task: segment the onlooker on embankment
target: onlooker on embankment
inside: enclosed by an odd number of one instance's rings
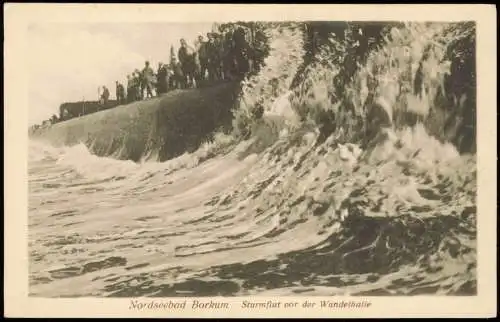
[[[149,66],[149,61],[147,61],[146,60],[144,69],[142,71],[143,88],[142,91],[146,90],[146,98],[152,98],[153,96],[153,85],[155,81],[155,77],[153,69]],[[144,97],[144,93],[143,92],[142,97]]]
[[[101,95],[100,100],[101,105],[106,105],[109,99],[110,95],[110,93],[107,87],[105,86],[103,86],[102,89],[103,91]]]
[[[206,78],[207,78],[206,75],[208,71],[209,59],[207,51],[207,42],[205,42],[203,37],[204,36],[200,35],[197,42],[196,46],[197,56],[197,67],[199,68],[198,73],[198,78],[200,82],[200,83],[205,82]]]
[[[221,79],[219,71],[220,71],[221,61],[220,51],[216,42],[216,33],[208,33],[207,35],[209,40],[207,44],[208,67],[209,79],[212,82]]]
[[[142,75],[142,74],[137,68],[134,72],[133,76],[134,82],[134,91],[136,95],[135,96],[134,100],[142,100],[144,97],[144,81]]]
[[[157,87],[156,85],[157,91],[157,95],[160,95],[167,92],[168,76],[168,74],[166,66],[161,62],[160,61],[158,65],[157,76]]]
[[[178,57],[182,67],[183,77],[183,87],[187,88],[196,87],[195,80],[196,67],[195,56],[195,52],[193,48],[186,43],[185,39],[180,39],[181,46],[178,51]]]
[[[125,101],[125,90],[123,85],[117,81],[116,82],[116,95],[117,103],[120,104],[124,103]]]
[[[127,75],[127,102],[129,102],[129,103],[134,101],[136,97],[135,88],[135,81],[132,75],[128,74],[130,75]]]

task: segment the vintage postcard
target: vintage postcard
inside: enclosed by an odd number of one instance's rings
[[[5,4],[5,18],[5,254],[5,316],[14,317],[493,317],[496,309],[496,10],[489,5],[276,5],[180,4],[176,5],[104,4]]]

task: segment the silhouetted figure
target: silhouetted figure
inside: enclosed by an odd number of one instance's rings
[[[220,72],[219,74],[221,64],[220,49],[216,42],[215,33],[208,33],[208,38],[209,40],[207,44],[208,66],[209,79],[211,82],[219,80],[220,76]]]
[[[250,67],[251,49],[246,40],[245,31],[242,27],[238,27],[233,34],[233,45],[234,43],[233,51],[233,55],[236,65],[236,70],[238,76],[242,77],[250,71]]]
[[[123,85],[117,81],[116,82],[116,95],[117,103],[120,104],[124,103],[125,101],[125,90]]]
[[[146,91],[146,98],[151,98],[153,97],[152,88],[153,90],[154,78],[154,72],[152,68],[151,68],[148,60],[147,62],[146,60],[144,69],[142,70],[143,90],[145,89]]]
[[[167,67],[168,78],[168,86],[169,90],[172,90],[176,88],[176,86],[175,81],[176,83],[174,72],[175,72],[176,58],[174,46],[172,45],[170,49],[170,59],[169,63]]]
[[[134,73],[133,80],[134,78],[134,91],[136,95],[134,100],[143,100],[144,84],[141,73],[137,68]]]
[[[166,92],[167,92],[173,89],[172,82],[173,74],[173,70],[172,72],[170,64],[166,64],[162,65],[164,66],[166,74],[166,88],[165,86]]]
[[[178,57],[181,64],[183,75],[183,88],[191,87],[195,87],[195,75],[196,67],[194,53],[194,49],[188,45],[184,38],[180,40],[181,46],[178,52]]]
[[[222,64],[223,74],[224,80],[231,80],[235,72],[235,61],[233,55],[233,36],[231,30],[225,34],[222,44],[223,49],[222,52]]]
[[[130,102],[128,103],[135,101],[137,95],[135,91],[136,90],[135,81],[133,77],[133,75],[127,75],[127,102]]]
[[[157,94],[159,95],[167,92],[167,85],[168,79],[166,66],[161,62],[160,62],[158,66],[157,77]]]
[[[221,80],[225,79],[224,78],[223,65],[224,49],[224,45],[223,41],[222,36],[216,33],[214,33],[214,42],[217,52],[217,60],[215,64],[216,74],[216,79]]]
[[[109,99],[110,95],[110,93],[107,87],[105,86],[102,87],[103,91],[101,95],[101,103],[102,105],[106,105]]]
[[[171,88],[174,89],[183,89],[185,85],[185,78],[182,70],[182,66],[181,63],[176,60],[175,55],[172,59],[170,67],[171,73],[172,73],[171,78]]]
[[[201,82],[205,81],[206,77],[206,74],[208,71],[209,58],[207,52],[207,43],[204,41],[203,36],[200,35],[198,38],[197,47],[196,45],[197,56],[199,67],[198,79]]]
[[[55,124],[56,123],[59,121],[58,117],[54,114],[53,114],[50,119],[51,124]]]

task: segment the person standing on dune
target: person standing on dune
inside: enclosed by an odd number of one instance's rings
[[[195,87],[195,75],[196,69],[195,56],[194,58],[195,53],[194,49],[188,45],[185,39],[180,39],[181,46],[178,51],[178,59],[181,64],[184,78],[184,82],[185,88],[190,87]]]
[[[174,46],[170,46],[170,59],[169,63],[167,67],[168,77],[168,89],[171,90],[178,88],[177,81],[176,68],[177,64]]]
[[[182,71],[182,67],[181,63],[177,61],[175,56],[174,56],[171,61],[170,69],[172,74],[170,80],[171,78],[171,86],[169,86],[173,89],[183,89],[185,88],[184,75]]]
[[[149,66],[149,61],[145,61],[145,66],[142,72],[142,77],[144,84],[144,88],[146,91],[146,98],[152,98],[153,96],[152,91],[154,80],[154,73],[153,69]]]
[[[222,64],[223,74],[224,80],[232,80],[235,73],[235,61],[233,55],[233,35],[232,30],[228,30],[225,34],[222,43]]]
[[[137,92],[137,81],[135,75],[135,73],[131,73],[133,74],[127,76],[128,82],[127,86],[128,86],[127,90],[127,94],[128,102],[133,102],[137,100],[138,93]]]
[[[162,62],[159,62],[157,74],[157,95],[161,94],[166,93],[167,89],[167,70],[165,66]]]
[[[199,68],[198,73],[198,78],[201,82],[205,81],[205,76],[207,72],[208,68],[207,44],[204,40],[202,35],[200,35],[197,42],[196,46],[197,56],[197,68]]]
[[[223,66],[224,48],[223,40],[221,35],[217,33],[213,33],[215,49],[217,51],[216,54],[215,68],[216,76],[215,78],[218,80],[223,80],[224,78]]]
[[[106,86],[103,86],[103,91],[101,97],[101,103],[102,105],[106,105],[109,99],[110,93]]]
[[[143,90],[144,92],[144,83],[143,79],[142,74],[137,68],[134,72],[133,76],[135,89],[135,100],[142,100],[144,95]]]
[[[250,61],[252,57],[251,49],[246,39],[246,32],[244,28],[240,27],[235,30],[233,34],[233,45],[234,43],[233,52],[233,56],[236,64],[238,76],[242,77],[250,71],[251,64]]]
[[[116,95],[117,103],[120,104],[124,103],[125,101],[125,92],[124,87],[122,84],[117,81],[116,82]]]
[[[220,52],[215,41],[215,33],[208,33],[208,38],[209,40],[207,44],[208,66],[209,80],[212,82],[219,80],[219,72],[218,74],[220,63],[221,65],[220,58]]]

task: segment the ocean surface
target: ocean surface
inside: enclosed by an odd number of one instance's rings
[[[476,156],[460,156],[451,145],[443,145],[427,135],[422,127],[384,135],[372,148],[363,151],[354,145],[337,145],[331,140],[318,144],[316,131],[299,131],[292,135],[283,134],[273,142],[268,142],[269,135],[264,134],[246,142],[229,144],[206,157],[209,146],[166,162],[146,162],[138,163],[91,155],[84,144],[57,148],[38,141],[31,141],[29,147],[29,268],[30,295],[47,297],[216,296],[277,295],[417,295],[421,294],[460,295],[476,295]]]

